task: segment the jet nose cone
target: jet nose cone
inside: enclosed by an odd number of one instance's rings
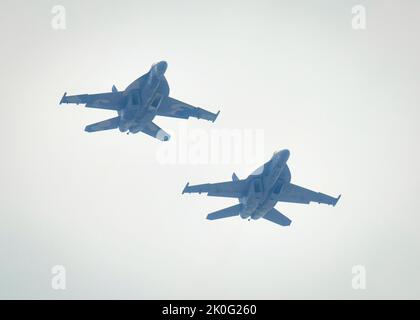
[[[161,61],[157,63],[156,67],[159,72],[159,73],[164,74],[166,71],[168,65],[166,61]]]
[[[283,161],[287,161],[290,155],[290,151],[288,149],[284,149],[284,150],[279,151],[274,154],[276,155],[278,159],[282,159]]]

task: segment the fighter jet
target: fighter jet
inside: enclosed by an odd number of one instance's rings
[[[210,184],[210,183],[192,186],[187,183],[182,193],[207,193],[208,196],[239,198],[239,204],[208,214],[206,219],[213,220],[236,216],[249,220],[263,218],[282,226],[290,226],[291,220],[274,208],[277,202],[286,202],[306,204],[313,202],[323,203],[334,206],[336,205],[341,196],[335,198],[328,195],[310,190],[291,183],[291,174],[287,164],[290,154],[289,150],[283,150],[275,153],[271,159],[245,179],[241,180],[233,172],[232,181]]]
[[[198,119],[205,119],[214,122],[220,111],[215,114],[203,109],[185,103],[169,96],[169,88],[168,83],[164,75],[167,68],[167,64],[164,60],[152,65],[150,71],[139,78],[132,83],[123,91],[118,91],[114,85],[111,92],[95,94],[85,94],[70,96],[65,93],[59,104],[65,103],[86,104],[86,107],[113,110],[118,112],[118,116],[113,118],[86,126],[85,131],[92,132],[114,129],[118,128],[121,132],[134,133],[142,132],[160,140],[165,141],[169,140],[170,135],[153,122],[154,116],[161,116],[187,119],[190,117],[194,117]]]

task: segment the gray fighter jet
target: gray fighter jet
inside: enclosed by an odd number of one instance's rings
[[[168,83],[164,75],[167,68],[167,62],[163,61],[152,65],[150,71],[139,78],[132,83],[123,91],[118,91],[114,85],[111,92],[95,94],[87,94],[68,96],[66,92],[59,103],[65,103],[86,104],[86,107],[114,110],[118,112],[118,116],[110,119],[86,126],[85,131],[92,132],[114,129],[118,128],[121,132],[134,133],[143,132],[162,141],[168,141],[171,136],[153,122],[154,116],[162,116],[186,119],[193,117],[200,119],[205,119],[214,122],[219,113],[215,114],[208,111],[185,103],[170,97]]]
[[[291,174],[286,162],[291,154],[287,149],[274,153],[273,158],[251,174],[248,178],[241,180],[233,172],[232,181],[210,184],[205,184],[190,186],[188,182],[182,193],[205,193],[209,196],[227,197],[238,198],[240,203],[230,207],[208,214],[207,219],[213,220],[235,216],[240,216],[244,219],[256,219],[263,218],[282,226],[289,226],[292,221],[274,208],[277,202],[288,202],[306,204],[313,202],[322,203],[335,206],[341,196],[335,198],[322,193],[316,192],[310,190],[291,183]]]

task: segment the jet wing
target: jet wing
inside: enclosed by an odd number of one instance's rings
[[[241,211],[242,205],[240,204],[239,204],[226,208],[213,212],[207,215],[207,219],[210,220],[214,220],[219,219],[236,216],[239,215],[240,209]]]
[[[227,197],[238,198],[242,197],[248,189],[248,180],[238,180],[236,181],[232,181],[210,184],[210,183],[192,186],[190,186],[188,182],[183,191],[183,193],[205,193],[209,196]]]
[[[86,107],[92,108],[96,108],[112,110],[119,110],[122,104],[123,98],[122,92],[110,92],[108,93],[90,94],[86,94],[69,96],[65,93],[60,102],[60,104],[65,103],[86,104]]]
[[[322,203],[335,206],[341,196],[335,198],[325,194],[307,189],[290,183],[286,183],[283,187],[277,198],[277,201],[286,202],[308,204],[311,202],[315,202]]]
[[[183,102],[170,97],[166,97],[162,102],[157,112],[157,115],[162,116],[179,118],[186,119],[190,117],[194,117],[198,119],[205,119],[214,122],[216,119],[220,111],[216,114],[200,108],[187,104]]]

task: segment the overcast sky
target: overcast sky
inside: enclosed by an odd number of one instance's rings
[[[97,298],[180,299],[184,298],[255,299],[314,298],[319,299],[420,298],[419,213],[418,205],[420,156],[419,150],[420,48],[418,37],[420,26],[420,1],[403,1],[118,1],[11,1],[2,0],[0,68],[2,108],[0,175],[0,298],[70,299]],[[117,131],[84,133],[85,125],[115,116],[113,112],[58,104],[65,90],[70,94],[108,92],[114,84],[121,91],[159,60],[168,61],[167,77],[173,97],[220,114],[216,122],[157,118],[156,123],[173,136],[166,144],[140,133],[128,136]],[[186,182],[197,183],[229,181],[233,172],[243,179],[275,152],[286,147],[291,151],[289,162],[293,183],[335,196],[343,194],[337,206],[277,203],[276,208],[293,221],[290,227],[283,228],[264,220],[248,221],[237,218],[215,221],[205,220],[207,213],[238,203],[233,199],[180,194]],[[209,157],[232,151],[238,143],[252,152],[236,161],[195,161],[191,156],[199,147]],[[366,8],[366,29],[352,29],[352,8],[360,3]],[[52,289],[52,268],[58,264],[66,268],[66,290]],[[352,285],[352,269],[359,264],[366,270],[366,289],[357,291]],[[227,135],[239,132],[239,141],[215,148],[208,141],[217,134]],[[65,29],[57,29],[52,11],[56,4],[65,8]],[[161,161],[167,151],[170,161]]]

